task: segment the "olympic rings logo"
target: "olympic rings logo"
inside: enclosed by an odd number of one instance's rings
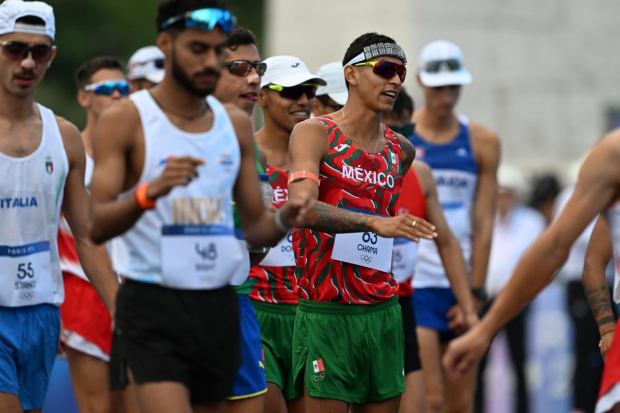
[[[370,264],[372,261],[372,257],[364,254],[363,253],[360,257],[360,259],[363,263],[368,264]]]
[[[32,300],[34,297],[34,292],[24,292],[20,294],[20,298],[23,300]]]
[[[325,373],[321,372],[320,374],[312,376],[312,380],[316,382],[323,380],[325,377]]]
[[[394,262],[396,262],[398,263],[402,261],[403,257],[401,252],[399,251],[395,251],[394,254]]]

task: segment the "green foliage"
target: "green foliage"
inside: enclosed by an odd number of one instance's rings
[[[37,100],[82,128],[85,123],[85,113],[76,100],[77,91],[73,78],[75,70],[84,62],[92,57],[104,55],[118,56],[125,64],[135,51],[141,47],[155,43],[156,34],[155,19],[159,1],[155,0],[46,0],[54,7],[57,27],[57,35],[55,43],[58,48],[58,54],[39,89]],[[240,24],[254,32],[260,40],[263,30],[263,0],[227,0],[228,6],[237,17]]]

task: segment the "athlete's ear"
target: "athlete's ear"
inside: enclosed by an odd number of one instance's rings
[[[171,57],[173,39],[170,33],[165,31],[161,31],[157,37],[156,44],[166,57],[167,58]]]
[[[89,106],[90,102],[90,97],[88,92],[81,90],[78,93],[77,98],[78,102],[82,107],[86,108]]]
[[[58,51],[56,46],[52,46],[52,56],[50,60],[47,64],[47,66],[48,70],[50,68],[53,61],[57,55],[57,53]]]
[[[257,100],[258,105],[264,108],[267,106],[266,97],[266,90],[263,88],[261,88],[259,92],[258,101]]]
[[[351,85],[357,85],[358,81],[359,71],[354,68],[353,66],[349,65],[344,67],[344,72],[345,80]]]

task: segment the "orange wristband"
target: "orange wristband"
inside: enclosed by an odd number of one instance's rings
[[[319,187],[320,185],[320,181],[319,176],[311,172],[307,171],[299,171],[290,175],[287,184],[289,185],[293,182],[299,181],[305,179],[310,179],[315,182]]]
[[[134,197],[138,206],[143,210],[153,209],[156,205],[156,201],[148,198],[146,194],[149,183],[145,182],[138,186],[138,187],[134,193]]]

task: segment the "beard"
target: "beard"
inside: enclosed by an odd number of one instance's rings
[[[172,75],[179,85],[192,95],[204,98],[214,92],[217,84],[216,80],[212,85],[200,88],[195,83],[191,78],[184,70],[182,66],[176,61],[174,50],[173,49],[172,58]],[[209,74],[219,78],[219,72],[215,71],[210,68],[199,74]]]

